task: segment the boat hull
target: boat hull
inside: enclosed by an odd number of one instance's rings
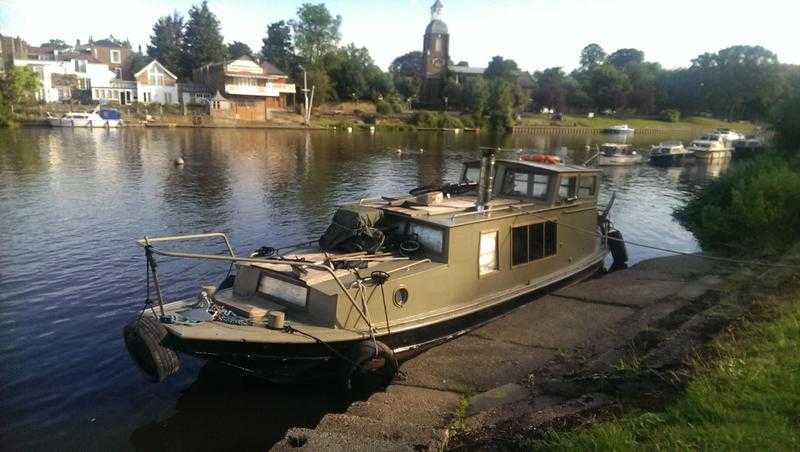
[[[731,154],[730,150],[717,150],[713,151],[701,150],[695,150],[694,154],[696,158],[704,160],[710,160],[730,158]]]
[[[630,166],[640,164],[642,160],[641,156],[608,157],[600,156],[598,162],[600,166]]]
[[[189,340],[170,335],[166,343],[169,348],[200,358],[221,363],[260,377],[279,382],[325,380],[333,378],[341,371],[343,362],[340,356],[347,356],[363,339],[323,344],[312,342],[300,344],[296,343],[264,343],[203,340]],[[511,296],[478,310],[444,320],[382,335],[376,338],[393,350],[397,358],[401,360],[409,358],[426,349],[464,334],[534,300],[545,293],[577,282],[592,276],[603,268],[603,260],[606,254],[602,253],[582,267],[563,277],[545,284],[516,292]]]
[[[689,153],[683,153],[679,154],[671,154],[655,155],[651,155],[649,161],[652,165],[661,166],[677,166],[682,164],[693,157],[693,155]]]
[[[103,119],[99,120],[81,119],[69,119],[59,118],[57,119],[50,119],[49,122],[50,126],[55,127],[68,127],[91,128],[117,128],[122,126],[122,120],[107,120]]]

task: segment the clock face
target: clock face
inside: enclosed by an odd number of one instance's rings
[[[436,67],[440,67],[443,65],[443,61],[442,59],[437,57],[432,59],[432,64]]]

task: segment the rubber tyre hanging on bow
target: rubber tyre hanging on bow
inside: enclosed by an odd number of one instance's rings
[[[144,316],[124,326],[123,335],[126,348],[129,354],[137,366],[150,381],[160,383],[178,372],[180,364],[177,354],[172,350],[162,345],[168,334],[167,330],[156,318]]]
[[[340,384],[347,393],[356,390],[362,390],[369,386],[383,386],[388,385],[399,371],[399,365],[393,350],[385,344],[379,341],[374,342],[370,339],[355,344],[348,354],[351,361],[342,363],[342,367],[340,375]]]

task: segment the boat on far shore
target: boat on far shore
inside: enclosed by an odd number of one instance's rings
[[[90,112],[67,112],[59,118],[48,114],[47,118],[51,127],[87,127],[91,128],[95,127],[100,128],[108,127],[112,128],[121,127],[123,122],[119,111],[108,108],[99,108]]]
[[[654,165],[665,166],[669,166],[682,164],[688,159],[693,157],[693,153],[685,148],[682,142],[678,141],[665,141],[651,147],[649,162]]]
[[[637,152],[632,145],[628,144],[610,143],[607,143],[600,145],[599,150],[598,162],[599,166],[623,166],[634,165],[642,163],[643,161],[642,155]]]
[[[611,126],[605,129],[604,128],[604,132],[610,134],[633,134],[635,130],[626,124],[622,124],[618,125]]]

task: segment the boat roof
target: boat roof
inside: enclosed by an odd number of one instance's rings
[[[599,146],[604,147],[609,147],[622,149],[632,147],[632,144],[616,143],[604,143]]]
[[[599,172],[597,168],[588,167],[581,165],[568,164],[564,163],[554,164],[550,164],[530,161],[507,159],[495,159],[496,164],[502,163],[510,167],[526,167],[535,168],[544,172],[557,174],[560,173],[587,172]],[[480,164],[480,160],[473,160],[471,161],[465,162],[465,165],[472,166],[476,164]]]

